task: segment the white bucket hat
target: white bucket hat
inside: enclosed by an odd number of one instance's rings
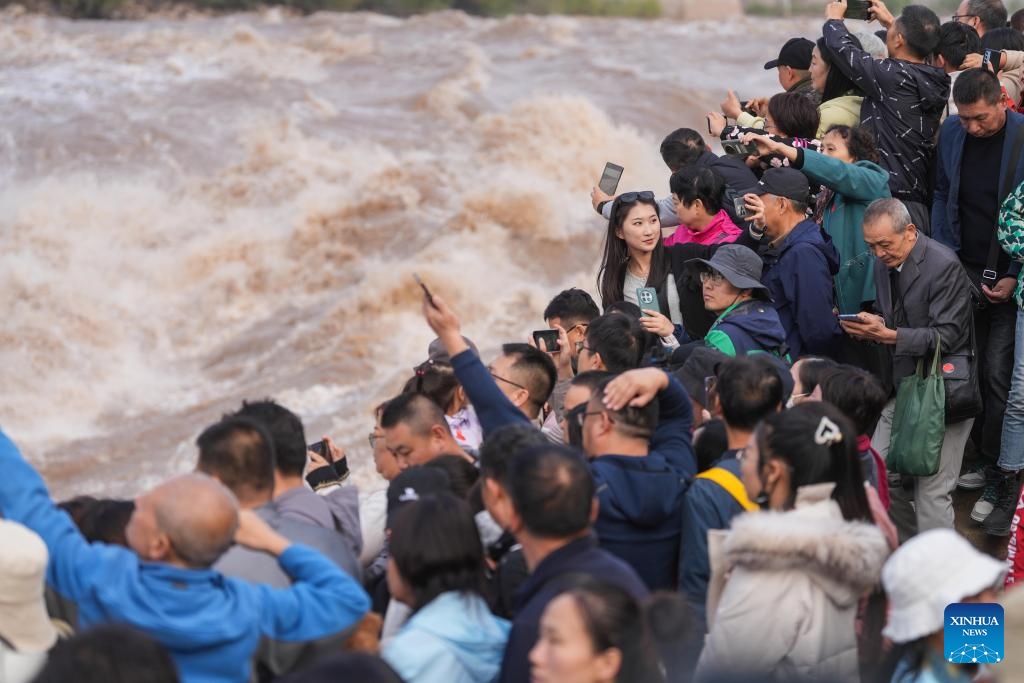
[[[890,601],[889,622],[882,634],[898,644],[907,643],[942,630],[944,625],[944,612],[947,605],[978,594],[1001,583],[1006,570],[1003,564],[979,552],[964,538],[951,529],[935,529],[917,535],[893,553],[882,569],[882,582]]]
[[[44,601],[44,586],[48,555],[46,545],[38,535],[16,522],[0,519],[0,606],[0,635],[19,652],[45,652],[55,644],[58,634],[47,614]]]

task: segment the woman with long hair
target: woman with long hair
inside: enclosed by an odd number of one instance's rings
[[[653,191],[625,192],[618,196],[612,205],[597,282],[603,310],[621,301],[632,302],[648,313],[640,319],[644,329],[663,338],[673,337],[675,325],[682,325],[679,294],[671,275],[669,260],[662,241],[658,209]],[[651,288],[657,293],[656,301],[639,301],[638,289]]]
[[[712,555],[713,576],[709,587],[708,618],[710,630],[699,666],[700,672],[750,674],[776,679],[857,680],[858,656],[855,621],[861,597],[876,584],[890,548],[880,530],[874,525],[856,449],[856,432],[840,411],[828,404],[813,401],[769,417],[758,427],[741,455],[743,483],[749,498],[767,511],[736,517],[722,544],[709,540],[709,547],[725,549]],[[732,570],[722,591],[722,576],[725,569]]]
[[[570,587],[547,605],[541,619],[539,637],[530,653],[531,683],[659,683],[664,680],[659,669],[658,656],[649,633],[644,607],[631,595],[617,585],[589,577],[581,577],[575,585]]]

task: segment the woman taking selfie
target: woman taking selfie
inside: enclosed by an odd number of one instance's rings
[[[661,237],[661,225],[653,192],[625,192],[614,200],[611,210],[601,266],[598,275],[598,285],[603,310],[618,302],[626,301],[637,305],[647,313],[641,320],[644,329],[663,339],[668,346],[677,326],[682,324],[679,293],[671,274],[669,262]],[[646,288],[655,289],[656,301],[642,303],[639,299],[638,290]]]
[[[783,347],[786,336],[777,312],[768,300],[768,289],[760,282],[762,262],[755,252],[741,245],[730,244],[721,246],[709,260],[695,258],[689,265],[698,270],[703,289],[704,306],[717,317],[705,338],[705,344],[730,356],[745,355],[750,353],[765,352],[785,356]]]
[[[890,546],[873,522],[857,455],[855,430],[836,407],[813,401],[771,416],[760,425],[741,455],[743,484],[750,499],[768,511],[737,517],[721,543],[709,538],[712,572],[708,601],[709,633],[697,673],[751,673],[777,680],[803,679],[849,681],[858,679],[858,655],[855,622],[860,597],[877,584]],[[722,591],[722,575],[731,571]]]
[[[807,149],[794,149],[762,135],[743,136],[745,141],[756,143],[760,152],[783,155],[792,166],[806,175],[812,186],[819,184],[825,188],[816,205],[815,216],[831,239],[840,255],[840,268],[834,279],[837,303],[840,313],[858,313],[875,299],[873,275],[874,257],[864,241],[862,227],[864,214],[868,206],[877,199],[889,197],[888,174],[879,164],[877,148],[871,134],[862,128],[851,128],[847,126],[832,126],[823,137],[821,153]]]
[[[541,619],[539,637],[529,656],[532,683],[660,683],[663,679],[660,673],[656,651],[650,638],[643,608],[634,597],[616,585],[588,577],[584,577],[548,604]]]
[[[382,658],[405,680],[420,683],[489,683],[498,676],[510,627],[508,622],[493,616],[481,595],[484,579],[483,549],[469,505],[449,494],[438,494],[405,504],[390,523],[388,587],[393,598],[410,607],[413,613],[398,633],[383,647]]]

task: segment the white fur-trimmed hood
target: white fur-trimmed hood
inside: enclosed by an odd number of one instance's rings
[[[838,602],[848,602],[879,582],[882,567],[891,550],[882,532],[874,524],[843,519],[838,505],[829,498],[786,512],[764,512],[747,514],[735,519],[724,548],[729,565],[755,571],[797,571],[807,574]]]

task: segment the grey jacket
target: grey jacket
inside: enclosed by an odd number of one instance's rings
[[[315,549],[355,579],[361,581],[360,565],[347,540],[336,531],[283,516],[273,502],[255,510],[269,525],[289,540]],[[325,654],[336,652],[352,633],[350,629],[336,635],[310,642],[288,643],[262,638],[256,653],[253,670],[263,676],[276,677],[294,670]],[[288,588],[292,583],[272,555],[254,551],[234,545],[214,564],[214,569],[226,575],[241,578],[254,583],[262,583],[278,588]]]
[[[897,294],[895,303],[891,294],[889,268],[880,260],[876,260],[874,273],[877,296],[876,304],[888,327],[897,331],[897,340],[893,350],[893,383],[898,387],[900,380],[915,372],[917,360],[934,351],[936,333],[941,334],[942,354],[964,352],[970,345],[970,329],[973,314],[968,277],[955,253],[947,247],[919,233],[916,243],[897,276]]]
[[[324,488],[316,492],[303,486],[285,492],[275,498],[274,505],[283,518],[311,524],[335,531],[347,539],[356,557],[361,554],[363,543],[359,511],[359,492],[355,486],[336,485]]]

